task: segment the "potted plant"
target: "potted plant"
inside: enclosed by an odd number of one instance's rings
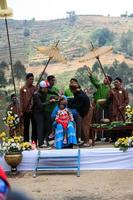
[[[2,133],[1,132],[0,137],[1,142],[0,151],[1,155],[4,155],[5,160],[7,163],[7,164],[11,166],[11,172],[12,172],[16,173],[17,171],[17,166],[21,163],[22,159],[22,151],[26,150],[30,150],[31,148],[31,144],[27,142],[23,142],[23,138],[21,136],[19,137],[16,136],[12,138],[10,137],[6,137],[6,134]]]
[[[129,137],[123,138],[119,138],[115,143],[115,147],[118,148],[120,149],[118,150],[123,150],[121,151],[126,152],[128,149],[129,148],[133,146],[133,136]]]

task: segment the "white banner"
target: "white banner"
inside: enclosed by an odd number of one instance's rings
[[[94,149],[80,149],[81,156],[80,159],[80,164],[81,170],[103,170],[122,169],[133,169],[133,148],[129,148],[127,152],[123,152],[118,149],[114,148],[96,148]],[[38,152],[37,150],[33,150],[31,151],[24,151],[23,154],[23,158],[21,163],[18,167],[18,171],[23,171],[34,170],[37,162],[37,158]],[[77,149],[64,149],[62,150],[41,150],[41,155],[48,157],[50,156],[54,157],[55,156],[65,156],[76,155],[77,153]],[[45,160],[45,159],[40,161],[40,166],[47,164],[47,165],[51,166],[56,166],[60,165],[63,166],[66,164],[72,166],[75,162],[74,160],[72,161],[69,160],[65,161],[60,160],[62,159],[54,160]],[[6,163],[3,157],[1,158],[0,159],[0,164],[4,169],[6,171],[10,171],[10,168]]]

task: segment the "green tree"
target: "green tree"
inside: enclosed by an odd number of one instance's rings
[[[111,76],[114,80],[116,77],[120,77],[126,85],[131,83],[132,82],[133,72],[132,68],[128,66],[128,64],[124,62],[119,63],[118,61],[113,61],[115,62],[111,65],[113,66],[108,67],[108,70],[105,72],[110,75],[111,75]]]
[[[133,31],[130,30],[126,33],[122,33],[120,40],[120,51],[121,51],[128,54],[129,56],[133,56]]]
[[[92,72],[97,73],[99,73],[99,65],[97,61],[93,64],[92,68]]]
[[[99,80],[103,79],[104,76],[101,70],[101,67],[100,67],[98,62],[97,61],[93,64],[92,69],[93,76],[94,74]],[[107,66],[103,66],[106,73],[108,67]]]
[[[30,36],[30,30],[27,28],[25,28],[24,31],[24,36],[26,37]]]
[[[117,59],[115,59],[112,65],[113,65],[114,68],[117,69],[120,63]]]
[[[130,81],[130,77],[132,77],[133,75],[133,71],[132,73],[133,70],[130,68],[129,67],[127,64],[128,63],[123,62],[119,64],[119,68],[118,68],[117,72],[122,79],[125,84],[128,84]]]
[[[24,66],[21,62],[22,61],[16,61],[16,62],[13,66],[14,72],[14,76],[18,79],[24,79],[26,74],[26,70]]]
[[[73,26],[75,24],[77,17],[75,11],[69,11],[71,12],[67,12],[68,16],[69,25]]]
[[[4,61],[3,60],[0,64],[0,69],[2,70],[6,70],[4,69],[8,68],[8,64]]]
[[[6,80],[4,71],[0,69],[0,87],[5,87],[7,83],[7,80]]]
[[[88,75],[88,71],[86,66],[84,66],[80,68],[76,71],[75,76],[75,77],[78,81],[80,85],[84,88],[86,88],[90,86],[90,80]]]
[[[113,32],[112,32],[107,28],[101,28],[103,29],[98,29],[91,34],[91,39],[94,44],[99,47],[112,43],[114,36]]]
[[[108,66],[108,70],[107,68],[106,73],[112,77],[112,79],[113,79],[118,76],[116,73],[115,68],[114,70],[113,66],[109,67]]]
[[[119,75],[120,68],[119,64],[120,66],[120,62],[116,59],[115,59],[111,66],[109,66],[106,72],[108,74],[113,78],[111,79],[113,79],[119,76],[120,74]]]
[[[5,86],[7,82],[7,81],[5,77],[5,71],[8,67],[7,63],[3,61],[0,63],[0,85],[1,87],[5,87]]]

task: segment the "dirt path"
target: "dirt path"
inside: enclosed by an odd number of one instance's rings
[[[42,174],[33,179],[31,174],[23,174],[18,177],[14,178],[9,178],[10,183],[12,184],[13,188],[18,189],[27,193],[27,194],[35,199],[40,200],[96,200],[132,200],[133,198],[132,186],[133,178],[133,170],[117,170],[112,171],[81,171],[81,176],[79,179],[74,173],[68,174]]]

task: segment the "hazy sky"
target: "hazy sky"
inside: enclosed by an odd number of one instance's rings
[[[14,13],[14,18],[19,19],[30,19],[34,17],[38,20],[45,20],[50,19],[65,18],[66,16],[66,12],[68,11],[75,10],[76,14],[99,14],[106,15],[110,14],[112,16],[119,16],[127,11],[128,11],[129,14],[133,12],[133,0],[7,0],[8,6],[12,8]]]

